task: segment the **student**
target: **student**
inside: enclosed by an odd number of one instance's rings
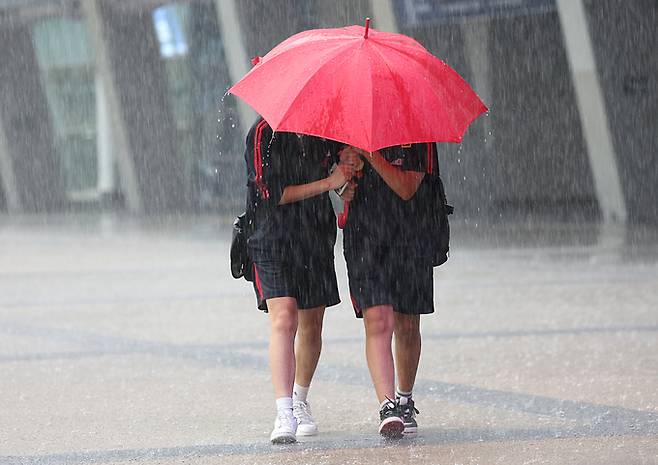
[[[245,158],[248,170],[248,207],[253,222],[247,243],[249,255],[254,264],[253,279],[259,309],[269,313],[270,327],[269,360],[278,414],[270,438],[272,443],[294,443],[297,435],[310,435],[318,433],[306,397],[320,355],[322,324],[325,308],[340,303],[334,266],[334,247],[336,235],[335,217],[327,191],[343,186],[354,174],[353,165],[343,162],[329,175],[335,156],[335,145],[318,138],[290,133],[274,133],[262,117],[251,128],[246,140]]]
[[[431,204],[429,180],[425,173],[431,172],[436,156],[434,143],[391,147],[370,153],[354,148],[343,150],[341,159],[353,159],[358,156],[365,161],[354,199],[350,202],[349,211],[344,228],[344,253],[347,263],[350,292],[356,316],[364,319],[367,362],[380,407],[380,434],[391,439],[417,433],[416,412],[412,394],[421,353],[420,315],[434,312],[432,251],[426,245],[434,242],[430,240],[429,213]],[[395,364],[392,350],[392,336],[395,335]],[[395,373],[399,384],[395,390]]]

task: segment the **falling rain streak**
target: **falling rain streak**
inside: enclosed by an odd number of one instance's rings
[[[658,2],[652,0],[79,0],[0,0],[0,464],[175,463],[417,463],[656,463],[658,448],[657,344],[658,318]],[[287,37],[308,29],[361,25],[368,16],[373,30],[403,33],[415,39],[465,78],[490,110],[471,125],[461,144],[438,143],[440,170],[452,214],[450,260],[433,271],[436,314],[422,319],[423,351],[416,387],[421,433],[416,441],[393,445],[376,439],[377,414],[364,355],[362,323],[354,320],[340,232],[335,254],[342,303],[326,313],[322,356],[311,393],[321,435],[274,452],[265,439],[271,428],[268,365],[267,318],[255,310],[252,285],[229,277],[230,221],[246,207],[245,135],[258,115],[226,91],[252,68],[251,57],[262,56]]]

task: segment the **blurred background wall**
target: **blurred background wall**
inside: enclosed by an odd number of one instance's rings
[[[242,142],[255,114],[224,92],[248,69],[251,56],[262,55],[291,34],[311,28],[361,24],[368,15],[377,29],[402,32],[415,38],[466,78],[491,109],[473,124],[461,145],[440,144],[441,166],[450,201],[456,206],[459,220],[476,222],[482,219],[545,218],[567,221],[658,223],[658,0],[273,0],[0,0],[0,212],[15,214],[36,212],[111,211],[145,214],[204,212],[237,213],[243,208],[245,179]]]

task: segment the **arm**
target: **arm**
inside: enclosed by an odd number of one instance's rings
[[[297,136],[284,133],[274,133],[264,120],[259,120],[252,128],[247,138],[247,148],[245,155],[250,173],[250,177],[256,185],[261,202],[272,207],[300,201],[342,186],[354,175],[354,167],[348,163],[340,163],[331,175],[324,179],[304,184],[292,184],[289,177],[290,167],[286,164],[290,158],[290,151],[297,150],[298,142],[294,140]]]
[[[371,152],[367,152],[361,149],[356,149],[363,158],[370,163],[373,168],[393,191],[401,198],[406,201],[411,199],[415,194],[423,178],[425,173],[414,171],[405,171],[389,164],[379,151]]]
[[[298,185],[290,185],[285,187],[278,205],[284,205],[306,199],[340,187],[349,181],[354,174],[354,169],[351,165],[340,163],[329,177],[309,183]]]

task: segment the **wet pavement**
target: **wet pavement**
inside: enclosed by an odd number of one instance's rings
[[[250,284],[232,279],[228,271],[229,221],[208,217],[143,220],[79,215],[74,217],[0,217],[0,464],[263,464],[267,463],[360,464],[658,464],[658,230],[647,228],[629,229],[543,223],[454,224],[452,255],[447,264],[435,270],[436,314],[422,318],[423,352],[415,393],[420,429],[418,439],[387,443],[377,437],[377,405],[363,356],[363,327],[349,308],[344,263],[337,247],[337,265],[343,303],[327,311],[323,354],[309,397],[321,434],[291,446],[271,446],[267,441],[275,413],[267,363],[267,318],[257,310]]]

